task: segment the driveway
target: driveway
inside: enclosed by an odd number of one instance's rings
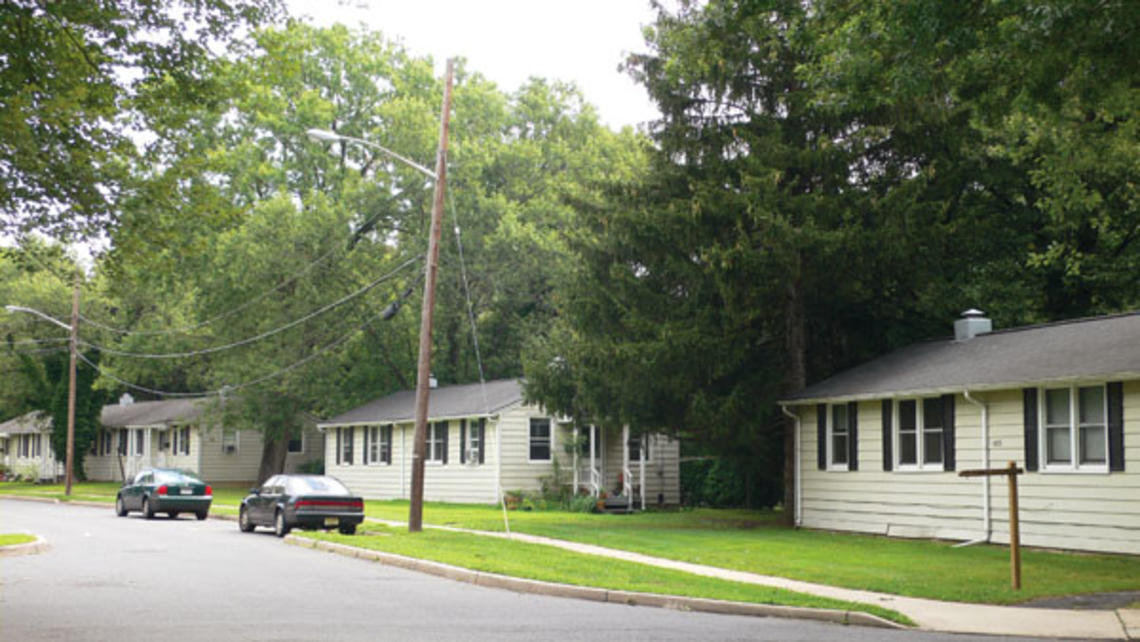
[[[46,539],[52,548],[39,555],[0,558],[0,638],[7,640],[318,640],[583,640],[841,640],[848,642],[879,640],[982,640],[987,638],[872,629],[790,620],[712,615],[536,596],[480,587],[283,544],[267,531],[242,535],[234,522],[220,520],[116,518],[110,509],[0,500],[0,532],[32,532]]]

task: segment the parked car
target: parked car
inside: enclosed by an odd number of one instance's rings
[[[336,529],[343,534],[352,535],[364,518],[363,499],[354,495],[337,478],[321,475],[282,474],[271,477],[260,488],[254,488],[242,502],[239,514],[239,529],[244,532],[251,532],[259,525],[273,527],[277,537],[284,537],[292,528],[309,529]]]
[[[129,483],[124,484],[118,491],[115,506],[116,514],[121,517],[126,516],[132,510],[141,511],[144,517],[148,519],[153,518],[156,513],[166,513],[170,518],[175,518],[182,512],[193,512],[200,521],[206,519],[212,500],[212,488],[193,474],[175,469],[157,468],[141,470]]]

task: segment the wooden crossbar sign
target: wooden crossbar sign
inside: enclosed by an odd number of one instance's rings
[[[1017,476],[1024,473],[1023,469],[1017,467],[1015,461],[1009,461],[1007,468],[966,470],[958,472],[960,477],[970,477],[1007,476],[1009,485],[1010,556],[1011,574],[1011,585],[1014,590],[1021,590],[1021,572]]]

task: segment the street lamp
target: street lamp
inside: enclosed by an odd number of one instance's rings
[[[325,130],[313,128],[306,131],[307,136],[312,140],[320,142],[350,142],[376,149],[389,156],[402,162],[426,175],[434,180],[437,176],[431,170],[395,152],[376,143],[356,137],[348,136]]]
[[[411,160],[384,147],[366,140],[317,129],[309,129],[306,134],[313,140],[324,142],[350,142],[373,148],[433,178],[435,182],[426,265],[426,270],[420,329],[415,409],[415,428],[408,526],[409,532],[422,532],[422,513],[430,369],[433,316],[446,177],[446,160],[453,74],[453,61],[448,59],[440,122],[440,134],[434,173]]]

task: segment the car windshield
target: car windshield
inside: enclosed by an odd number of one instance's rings
[[[156,470],[154,473],[155,482],[160,484],[201,483],[200,480],[192,476],[177,471],[167,470]]]
[[[349,495],[350,491],[336,479],[330,477],[316,476],[307,476],[303,477],[290,477],[287,481],[287,492],[291,495],[319,494],[330,495]]]

